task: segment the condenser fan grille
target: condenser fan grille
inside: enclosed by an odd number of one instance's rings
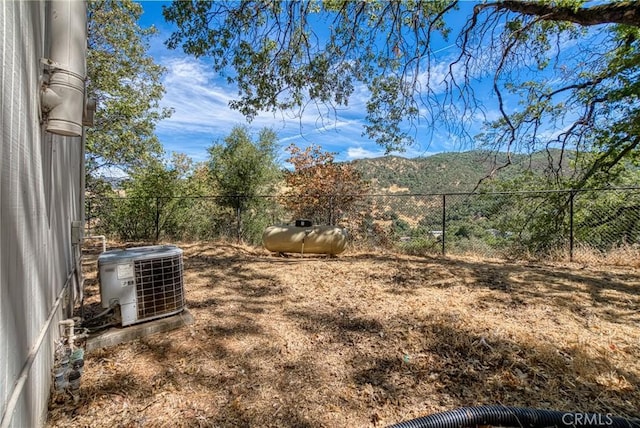
[[[153,318],[174,313],[182,310],[184,303],[183,280],[183,268],[182,255],[134,261],[135,269],[138,320]]]

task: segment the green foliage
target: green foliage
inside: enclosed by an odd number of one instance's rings
[[[253,142],[246,127],[234,127],[229,135],[209,148],[210,159],[209,166],[211,175],[218,188],[220,194],[228,198],[225,202],[231,208],[241,208],[241,199],[236,196],[253,197],[260,194],[269,194],[273,192],[274,186],[279,176],[279,170],[276,163],[276,134],[267,128],[260,131],[257,142]]]
[[[615,248],[640,244],[640,193],[636,191],[610,190],[603,191],[580,189],[572,193],[565,190],[568,181],[555,191],[542,191],[543,187],[550,190],[552,183],[538,169],[487,182],[482,192],[471,194],[423,195],[361,195],[356,204],[335,217],[347,228],[354,242],[379,248],[394,248],[415,255],[438,254],[442,251],[443,204],[446,200],[445,220],[446,252],[510,257],[567,254],[571,232],[571,212],[573,212],[573,235],[576,246],[585,245],[594,250],[605,252]],[[117,192],[104,183],[104,197],[87,199],[92,230],[127,240],[238,238],[239,229],[242,240],[257,244],[266,225],[280,223],[291,215],[291,207],[280,205],[281,197],[254,196],[241,206],[240,217],[235,207],[223,204],[228,198],[220,195],[207,165],[193,165],[185,156],[175,156],[171,163],[151,163],[148,168],[138,168]],[[640,169],[629,167],[616,176],[615,185],[635,185],[640,178]],[[325,217],[329,205],[316,194],[313,212]],[[305,177],[313,177],[317,171],[311,168]],[[401,182],[403,173],[397,172],[397,178]],[[291,196],[290,200],[300,202],[300,198]]]
[[[441,253],[441,242],[430,235],[425,235],[413,238],[405,242],[401,242],[396,246],[400,251],[406,254],[420,256],[437,254]]]
[[[92,230],[127,241],[171,239],[199,239],[211,237],[211,220],[220,206],[203,196],[210,191],[209,177],[206,168],[201,165],[194,165],[189,158],[181,154],[175,154],[170,163],[154,160],[143,167],[133,169],[129,177],[124,180],[120,189],[116,190],[109,188],[99,193],[94,193],[87,198],[87,216]]]
[[[573,188],[583,188],[599,180],[607,180],[618,165],[637,161],[640,142],[640,83],[640,23],[606,26],[596,35],[565,21],[549,21],[529,17],[518,27],[509,27],[513,42],[509,45],[505,63],[515,63],[524,51],[546,76],[556,77],[543,79],[531,74],[524,81],[519,73],[504,73],[510,82],[504,87],[520,99],[520,107],[507,112],[503,110],[501,118],[490,124],[482,138],[483,146],[487,148],[508,147],[516,150],[544,147],[555,147],[585,155],[576,164],[571,179]],[[580,43],[587,36],[592,42],[582,44],[573,56],[554,55],[564,43],[569,44],[570,40]],[[559,168],[549,168],[548,175],[560,182],[567,179],[567,172]],[[595,19],[604,19],[604,11],[608,5],[611,10],[632,6],[632,2],[601,4],[603,15]],[[565,5],[568,8],[579,6],[579,2]],[[550,139],[543,134],[555,134]]]
[[[209,148],[210,159],[208,165],[212,179],[220,196],[219,203],[230,210],[227,215],[236,219],[235,225],[237,238],[257,242],[267,222],[264,213],[270,208],[265,202],[269,199],[262,199],[257,196],[273,194],[280,174],[276,161],[276,135],[272,130],[266,129],[261,130],[256,141],[252,141],[248,129],[244,127],[234,127],[229,135]]]
[[[640,195],[636,192],[610,191],[605,192],[585,190],[577,193],[574,199],[574,224],[576,241],[584,243],[593,249],[605,252],[617,247],[628,245],[637,245],[640,241]],[[640,177],[640,173],[636,169],[636,179],[635,184]]]
[[[129,180],[125,181],[123,189],[127,197],[119,203],[111,219],[111,224],[122,240],[142,240],[151,238],[157,241],[163,236],[178,237],[186,225],[184,213],[187,207],[186,200],[180,198],[183,194],[185,183],[180,176],[187,171],[181,169],[186,166],[174,160],[174,164],[168,166],[159,161],[152,161],[143,168],[137,168],[133,170]]]
[[[466,152],[437,154],[427,157],[410,159],[394,156],[387,156],[379,158],[355,160],[353,164],[366,180],[370,181],[374,192],[384,192],[394,186],[398,188],[407,188],[406,193],[419,193],[423,194],[442,193],[471,192],[481,183],[481,188],[489,185],[496,180],[510,179],[522,175],[532,174],[542,178],[549,163],[549,159],[556,164],[560,163],[563,168],[568,169],[570,160],[575,156],[567,152],[560,160],[560,152],[555,150],[534,153],[530,155],[522,154],[511,154],[511,164],[508,168],[498,169],[505,161],[506,154],[502,153],[497,154],[486,151],[475,150]],[[545,183],[544,188],[549,187]]]
[[[412,141],[412,135],[406,131],[406,118],[417,118],[419,114],[419,105],[417,101],[412,99],[406,94],[412,90],[400,77],[383,75],[374,77],[370,85],[371,95],[367,103],[368,118],[371,123],[365,126],[367,136],[376,140],[387,148],[387,153],[394,150],[403,151],[405,146],[409,145]]]
[[[618,165],[611,173],[594,175],[586,182],[570,177],[563,180],[549,181],[548,177],[529,173],[493,182],[489,190],[509,193],[478,195],[478,202],[485,201],[480,207],[485,216],[491,219],[490,227],[503,232],[508,231],[510,236],[491,245],[495,248],[516,246],[532,254],[550,254],[568,250],[573,213],[573,235],[575,242],[587,243],[594,249],[606,251],[616,246],[638,242],[638,235],[635,230],[640,219],[640,203],[637,192],[597,191],[584,190],[584,185],[593,188],[619,186],[637,186],[640,173],[636,167]],[[600,153],[579,154],[577,162],[590,162],[585,157],[600,156]],[[572,188],[577,189],[572,192],[565,191]],[[543,189],[551,189],[546,193]]]
[[[137,24],[142,12],[141,4],[129,0],[100,0],[87,2],[88,12],[87,95],[96,99],[98,106],[93,127],[87,129],[86,148],[86,167],[88,175],[93,175],[102,167],[115,166],[125,170],[144,165],[152,157],[158,157],[163,150],[155,134],[155,126],[158,121],[169,116],[171,111],[160,109],[159,102],[165,92],[160,80],[165,69],[153,62],[152,57],[147,54],[149,37],[158,31],[154,28],[143,29]],[[93,181],[89,177],[88,189]]]
[[[260,133],[258,142],[252,143],[246,129],[238,127],[222,143],[214,144],[210,149],[211,158],[207,165],[194,165],[189,158],[181,154],[174,154],[170,164],[151,157],[144,165],[131,168],[129,176],[123,183],[120,191],[114,191],[104,182],[99,191],[91,192],[88,201],[88,214],[93,229],[127,241],[170,239],[204,239],[224,237],[240,238],[253,243],[258,242],[265,227],[280,215],[281,208],[277,207],[273,198],[258,196],[262,193],[271,195],[280,173],[275,162],[275,134],[267,129]]]

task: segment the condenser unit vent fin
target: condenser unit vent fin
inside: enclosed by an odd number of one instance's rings
[[[183,264],[181,255],[135,261],[135,271],[137,306],[137,315],[139,320],[154,318],[181,310],[184,305],[183,280]]]

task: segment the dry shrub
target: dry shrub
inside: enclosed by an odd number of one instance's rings
[[[597,265],[628,266],[636,268],[640,267],[640,247],[636,245],[622,244],[604,252],[586,245],[579,245],[574,250],[574,261],[588,265]]]

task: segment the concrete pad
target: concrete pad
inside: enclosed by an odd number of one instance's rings
[[[87,352],[102,348],[110,347],[154,334],[170,331],[193,323],[194,319],[193,315],[185,308],[181,313],[171,316],[124,327],[111,328],[107,330],[91,336],[87,340],[85,350]]]

